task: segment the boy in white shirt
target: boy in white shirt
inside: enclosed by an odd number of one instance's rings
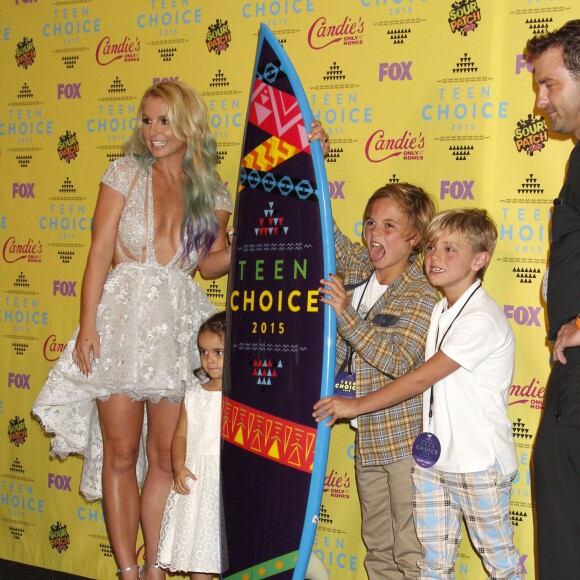
[[[413,453],[414,519],[423,554],[419,564],[422,578],[452,579],[461,537],[461,521],[463,516],[470,536],[491,578],[523,579],[519,554],[513,543],[513,529],[509,515],[511,483],[517,471],[517,458],[510,419],[507,414],[508,394],[513,374],[515,342],[512,330],[502,310],[480,285],[494,250],[497,237],[497,227],[484,209],[461,209],[439,213],[429,225],[425,255],[425,270],[430,282],[441,290],[445,296],[433,310],[426,347],[426,362],[420,367],[378,390],[356,400],[330,396],[316,403],[314,415],[318,422],[330,417],[327,424],[331,426],[338,418],[349,418],[391,406],[424,391],[423,432],[415,443]]]

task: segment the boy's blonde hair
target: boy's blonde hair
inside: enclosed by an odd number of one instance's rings
[[[374,192],[367,202],[363,215],[363,224],[367,220],[373,203],[378,199],[387,198],[397,202],[403,211],[407,214],[411,231],[409,238],[416,238],[416,243],[412,251],[412,255],[418,254],[422,252],[426,239],[427,226],[432,219],[436,212],[435,204],[429,194],[419,187],[406,182],[387,184]]]
[[[436,241],[447,228],[450,234],[457,233],[464,237],[471,246],[474,253],[487,252],[491,257],[495,249],[498,234],[496,225],[493,219],[486,210],[478,208],[465,208],[443,211],[436,215],[430,223],[427,229],[426,239],[428,243]],[[482,280],[489,263],[477,272],[477,277]]]

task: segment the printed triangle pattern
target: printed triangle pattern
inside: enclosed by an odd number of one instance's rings
[[[308,150],[309,146],[306,129],[303,123],[298,103],[295,96],[275,88],[256,78],[254,85],[250,102],[249,121],[269,134],[275,136],[302,151]]]

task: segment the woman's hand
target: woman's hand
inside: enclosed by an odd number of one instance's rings
[[[72,359],[82,373],[87,376],[92,372],[91,355],[95,365],[99,364],[100,348],[100,338],[98,332],[94,326],[87,329],[81,325],[72,355]]]

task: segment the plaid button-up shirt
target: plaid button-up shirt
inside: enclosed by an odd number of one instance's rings
[[[349,345],[355,352],[356,393],[358,397],[372,392],[423,364],[427,334],[433,308],[440,298],[438,293],[429,283],[423,272],[418,259],[412,258],[411,264],[390,286],[371,308],[364,319],[351,304],[337,319],[337,336],[336,367],[338,371],[349,356]],[[421,432],[422,416],[422,394],[393,407],[359,416],[358,421],[357,447],[363,466],[383,465],[395,462],[410,455],[414,439]],[[351,241],[334,225],[337,272],[341,275],[351,302],[354,288],[363,283],[373,274],[373,267],[366,248]]]

